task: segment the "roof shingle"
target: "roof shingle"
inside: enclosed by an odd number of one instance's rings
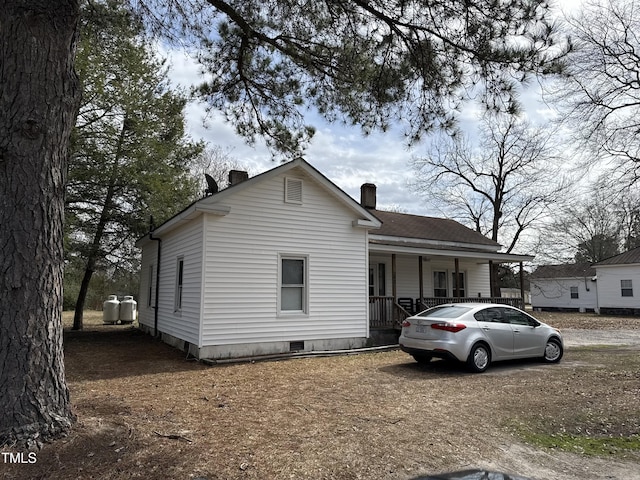
[[[615,265],[632,264],[640,264],[640,247],[636,248],[628,251],[615,256],[609,258],[595,264],[597,266]]]
[[[382,228],[371,232],[371,234],[395,237],[401,237],[448,242],[464,243],[500,247],[498,243],[471,229],[453,220],[440,218],[375,210],[371,210],[372,214],[382,221]]]
[[[576,264],[542,265],[538,267],[531,275],[531,278],[563,278],[586,277],[592,277],[596,275],[596,271],[590,263],[578,263]]]

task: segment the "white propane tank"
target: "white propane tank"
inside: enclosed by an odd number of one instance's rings
[[[136,320],[137,308],[137,302],[133,298],[133,296],[125,296],[123,300],[120,304],[120,319],[121,323],[131,323]]]
[[[110,295],[108,299],[103,303],[103,324],[114,324],[118,322],[119,317],[120,303],[118,300],[116,295]]]

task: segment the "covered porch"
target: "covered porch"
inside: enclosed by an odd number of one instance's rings
[[[421,248],[411,246],[388,245],[371,243],[369,255],[369,324],[371,330],[398,329],[406,317],[440,304],[467,302],[498,303],[507,304],[524,309],[523,272],[523,262],[532,260],[533,256],[505,254],[479,251]],[[515,263],[519,265],[521,290],[519,298],[501,298],[497,275],[497,266],[502,263]]]

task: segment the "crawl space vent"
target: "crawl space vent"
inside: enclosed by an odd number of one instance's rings
[[[304,341],[292,341],[294,342],[290,342],[290,352],[303,351],[304,351]]]

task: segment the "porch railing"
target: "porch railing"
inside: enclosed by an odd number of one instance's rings
[[[422,310],[444,304],[451,303],[492,303],[509,305],[517,308],[524,309],[525,306],[522,298],[487,297],[465,297],[461,298],[449,297],[429,297],[415,300],[420,303],[422,308],[417,309]]]
[[[394,297],[378,296],[371,296],[369,299],[370,328],[400,328],[403,320],[412,315],[397,303]]]
[[[370,328],[399,328],[404,320],[412,314],[400,305],[394,297],[380,296],[369,296],[369,306]],[[466,297],[462,298],[448,297],[429,297],[415,300],[415,311],[418,312],[440,305],[450,303],[493,303],[510,305],[524,310],[524,301],[520,298],[484,297]]]

